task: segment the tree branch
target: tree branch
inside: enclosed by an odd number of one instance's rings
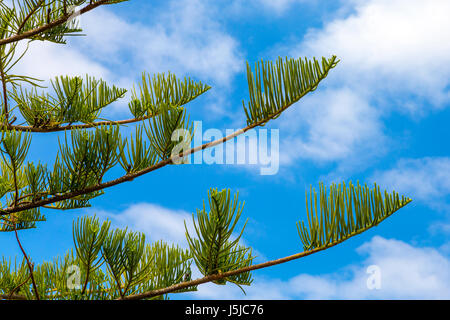
[[[17,294],[11,294],[13,295],[7,294],[0,294],[0,299],[5,300],[28,300],[26,296]]]
[[[56,195],[50,198],[37,201],[31,203],[27,202],[3,209],[0,212],[0,216],[44,206],[49,204],[73,198],[82,195],[105,189],[126,182],[134,180],[136,178],[171,164],[176,159],[185,157],[202,150],[207,149],[226,142],[258,126],[262,126],[278,114],[277,114],[247,126],[232,133],[232,134],[216,140],[188,150],[177,156],[173,156],[167,159],[163,160],[156,164],[134,173],[130,173],[118,178],[107,182],[101,183],[79,190],[72,191],[64,194]],[[285,110],[291,105],[289,105],[282,109]]]
[[[36,11],[42,4],[45,0],[40,0],[40,1],[28,14],[24,19],[18,29],[17,34],[21,34],[20,33],[24,27],[26,23]]]
[[[39,294],[37,288],[33,274],[33,269],[34,265],[30,262],[28,257],[26,253],[23,248],[19,239],[15,221],[13,221],[15,235],[19,246],[26,260],[32,282],[33,287],[35,294],[37,300],[40,300]]]
[[[85,129],[92,128],[100,126],[109,125],[121,125],[134,123],[146,120],[155,116],[153,115],[149,115],[143,117],[121,120],[114,121],[114,120],[101,121],[97,122],[80,124],[76,125],[72,125],[49,127],[38,127],[30,126],[10,125],[9,129],[13,130],[31,132],[38,132],[42,133],[55,132],[76,129]]]
[[[99,0],[94,3],[91,3],[82,8],[78,11],[74,13],[66,13],[65,15],[58,19],[44,25],[36,28],[4,39],[0,39],[0,45],[9,44],[7,43],[17,42],[24,39],[30,38],[62,24],[66,22],[74,15],[81,15],[90,11],[102,5],[108,4],[109,0]]]
[[[153,290],[138,294],[129,295],[123,298],[119,298],[116,300],[135,300],[151,298],[165,294],[171,293],[194,286],[218,280],[225,279],[228,277],[251,271],[269,267],[291,261],[311,255],[318,252],[326,250],[339,244],[376,226],[391,215],[387,215],[382,219],[381,219],[371,226],[361,229],[347,236],[336,241],[317,248],[281,258],[250,266],[222,273],[207,276],[190,281],[179,283],[165,288]],[[401,207],[396,210],[397,212]]]
[[[8,103],[7,92],[5,75],[4,70],[3,61],[1,56],[0,59],[0,73],[2,85],[3,97],[3,112],[5,117],[6,125],[7,129],[9,126],[8,120],[9,116]]]
[[[185,157],[202,150],[216,146],[236,137],[261,124],[261,121],[236,131],[227,136],[188,150],[177,156],[179,157],[173,156],[154,165],[134,173],[129,173],[117,179],[91,186],[81,190],[77,190],[38,201],[32,203],[20,204],[4,209],[0,212],[0,216],[22,211],[38,207],[73,198],[82,195],[105,189],[128,181],[131,181],[138,177],[161,168],[172,163],[175,158]]]

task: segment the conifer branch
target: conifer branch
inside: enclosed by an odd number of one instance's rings
[[[174,155],[142,170],[126,174],[116,179],[101,183],[78,190],[73,191],[62,194],[55,195],[49,198],[36,201],[32,203],[20,203],[16,206],[9,207],[4,209],[0,212],[0,216],[22,211],[43,206],[68,199],[98,191],[118,185],[122,183],[134,180],[134,179],[146,174],[162,168],[172,163],[180,158],[186,157],[197,152],[222,144],[258,126],[266,125],[264,124],[272,118],[266,118],[238,130],[229,135],[193,148],[191,148],[178,155]]]
[[[189,149],[177,156],[172,156],[168,159],[162,160],[156,164],[139,171],[127,174],[113,180],[84,188],[84,189],[72,191],[67,193],[55,195],[49,198],[36,201],[32,203],[20,203],[16,206],[9,207],[4,209],[0,212],[0,216],[2,216],[17,212],[39,207],[61,201],[73,198],[118,185],[122,183],[134,180],[136,178],[166,166],[173,163],[174,160],[188,156],[195,153],[215,146],[221,144],[238,136],[259,125],[256,123],[239,130],[227,136],[194,148]]]
[[[211,282],[219,282],[233,276],[281,264],[298,259],[326,250],[339,244],[376,226],[390,216],[395,212],[406,205],[411,202],[411,198],[404,202],[404,203],[388,212],[375,223],[360,229],[350,234],[335,241],[327,243],[319,247],[310,250],[306,250],[302,252],[273,260],[221,273],[209,275],[201,278],[176,284],[168,287],[154,290],[138,294],[130,295],[118,300],[137,300],[146,299],[178,291],[189,287]]]
[[[17,31],[17,34],[20,34],[26,23],[36,11],[37,10],[39,9],[44,2],[46,0],[41,0],[37,3],[36,3],[35,7],[32,8],[25,18],[24,18]]]
[[[315,242],[318,246],[305,245],[304,236],[300,234],[305,250],[302,252],[281,258],[220,273],[210,274],[195,280],[182,282],[168,287],[137,294],[126,296],[124,300],[133,300],[146,299],[157,296],[174,292],[189,287],[209,282],[219,283],[233,276],[246,273],[252,271],[269,267],[299,259],[335,246],[376,226],[400,209],[409,204],[413,200],[403,197],[401,199],[395,191],[390,195],[386,192],[383,200],[379,189],[376,185],[371,193],[367,188],[363,189],[359,186],[355,189],[350,182],[349,188],[339,186],[337,194],[334,186],[332,186],[328,200],[336,203],[336,207],[332,208],[331,212],[327,212],[330,208],[325,201],[320,202],[321,219],[319,224],[316,216],[312,213],[308,213],[308,219],[310,222],[310,227],[309,232],[312,234],[329,229],[330,233],[327,233],[327,238],[320,242]],[[348,201],[347,194],[357,194],[358,198],[352,198],[355,202],[355,206],[350,205],[352,200]],[[320,197],[326,196],[324,187],[321,185]],[[355,217],[347,221],[342,217],[346,215]],[[339,236],[333,232],[334,229],[342,231]],[[332,221],[333,228],[329,228],[326,223]],[[358,201],[359,197],[363,198],[363,193],[366,200]],[[309,233],[304,229],[304,233]],[[311,191],[311,200],[312,196],[313,191]]]
[[[7,95],[7,91],[5,75],[3,63],[3,57],[0,57],[0,73],[2,85],[3,97],[2,95],[3,105],[3,111],[4,117],[6,124],[7,128],[9,126],[8,122],[9,118],[8,101]]]
[[[78,129],[86,129],[93,128],[101,126],[118,125],[122,125],[135,123],[147,120],[155,116],[156,115],[150,114],[152,115],[148,115],[141,117],[137,118],[133,118],[121,120],[108,120],[89,123],[71,125],[48,127],[40,127],[28,126],[14,125],[10,125],[9,128],[13,130],[30,132],[43,133],[57,132],[62,131]]]
[[[90,3],[78,11],[74,13],[67,13],[61,17],[53,21],[49,21],[44,25],[25,32],[8,37],[0,40],[0,46],[10,43],[17,42],[24,39],[27,39],[45,32],[51,29],[61,25],[65,23],[74,15],[81,15],[86,13],[102,5],[106,5],[108,4],[122,2],[128,0],[120,0],[116,1],[112,0],[98,0],[94,2],[90,1]]]
[[[26,296],[18,294],[0,294],[0,299],[5,300],[19,300],[23,301],[28,300]]]

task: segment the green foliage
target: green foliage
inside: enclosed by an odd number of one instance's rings
[[[209,212],[205,206],[192,215],[195,235],[190,235],[185,222],[188,250],[159,241],[147,244],[144,234],[123,229],[112,229],[109,220],[102,223],[95,217],[81,217],[73,223],[74,250],[69,250],[65,255],[35,266],[21,247],[17,231],[36,227],[36,222],[45,220],[41,208],[64,210],[89,207],[90,200],[103,194],[103,189],[132,179],[140,174],[168,164],[184,163],[175,157],[190,147],[193,130],[185,105],[209,90],[209,86],[186,77],[180,80],[172,73],[151,76],[144,72],[137,90],[133,89],[128,107],[134,119],[97,122],[103,110],[125,96],[126,90],[88,76],[78,77],[61,76],[51,81],[52,92],[37,92],[37,78],[9,73],[26,53],[30,42],[38,40],[64,44],[67,36],[81,34],[76,19],[72,19],[71,6],[82,6],[86,12],[99,5],[117,4],[128,0],[12,0],[10,7],[0,0],[0,78],[2,95],[0,157],[0,232],[15,232],[25,258],[19,263],[4,258],[0,264],[0,299],[48,299],[52,300],[81,299],[85,300],[126,298],[135,295],[148,299],[168,299],[167,294],[198,290],[196,285],[206,279],[220,285],[230,282],[240,286],[252,284],[251,271],[262,266],[253,264],[252,249],[240,243],[247,221],[237,235],[235,231],[243,210],[243,203],[238,202],[238,193],[232,198],[229,190],[210,189],[208,194]],[[299,221],[297,227],[305,252],[316,249],[320,250],[341,242],[378,224],[411,201],[395,193],[382,195],[378,186],[373,189],[350,185],[331,185],[328,196],[326,187],[320,186],[319,199],[313,189],[307,202],[308,224]],[[278,59],[275,63],[262,61],[255,64],[255,72],[246,64],[250,99],[244,107],[248,128],[262,125],[277,117],[290,106],[317,88],[319,84],[338,63],[336,55],[326,60]],[[45,132],[66,130],[52,168],[40,162],[26,162],[31,142],[31,132]],[[127,172],[121,177],[104,183],[105,176],[118,164]],[[122,138],[120,126],[144,120],[129,137]],[[205,278],[191,282],[193,262]],[[27,45],[22,52],[17,52],[17,45],[23,39]],[[19,116],[27,126],[13,125]],[[21,87],[24,81],[31,89]]]
[[[36,228],[36,222],[41,222],[46,221],[45,216],[41,213],[40,208],[32,208],[34,209],[24,210],[20,212],[15,213],[6,218],[2,216],[0,219],[0,232],[12,232],[16,230],[23,230]]]
[[[66,6],[64,6],[64,1],[25,0],[21,2],[13,0],[11,9],[12,13],[12,18],[10,22],[10,30],[17,34],[17,33],[26,32],[61,17],[66,14],[67,6],[76,5],[80,5],[86,1],[66,0]],[[65,44],[64,36],[75,35],[77,34],[82,30],[78,27],[76,19],[69,22],[55,27],[31,38],[31,40],[44,40],[58,43]]]
[[[165,107],[161,114],[153,118],[149,127],[145,127],[145,129],[151,145],[160,159],[165,160],[171,157],[173,149],[180,142],[177,140],[180,136],[180,132],[184,140],[188,139],[192,139],[193,125],[189,120],[189,116],[186,120],[186,111],[182,109],[181,110],[175,109],[166,109]]]
[[[27,52],[28,46],[25,48],[23,52],[17,55],[16,51],[18,43],[17,42],[6,45],[0,45],[0,69],[1,79],[4,85],[11,84],[15,86],[20,80],[34,85],[37,79],[31,77],[12,74],[9,73],[11,70]],[[15,10],[8,7],[2,2],[0,2],[0,38],[2,39],[16,34],[10,29],[13,27],[15,18]],[[6,104],[3,96],[3,107]]]
[[[191,280],[191,271],[192,257],[190,251],[182,249],[176,245],[169,245],[161,240],[154,243],[147,249],[151,252],[145,256],[154,258],[150,261],[151,265],[150,269],[152,273],[152,281],[148,283],[148,285],[140,290],[140,292],[146,292],[160,288],[165,288],[173,284]],[[197,286],[191,286],[184,289],[175,291],[177,293],[193,291],[197,291]]]
[[[78,190],[101,182],[106,172],[116,165],[119,161],[120,155],[122,152],[121,136],[118,126],[113,125],[109,126],[100,126],[91,131],[79,129],[75,129],[71,131],[71,138],[70,145],[66,134],[64,143],[59,142],[61,159],[70,178],[68,186],[68,190]]]
[[[102,223],[95,217],[81,217],[73,225],[73,233],[75,253],[70,249],[64,257],[59,257],[50,262],[45,262],[34,267],[33,276],[39,289],[39,295],[41,299],[57,300],[72,299],[89,300],[121,298],[127,295],[165,287],[184,281],[184,275],[191,273],[191,256],[189,251],[158,241],[152,244],[146,244],[144,234],[120,229],[111,230],[109,220]],[[9,295],[18,294],[25,298],[30,299],[34,298],[30,280],[30,274],[24,262],[19,265],[12,267],[11,262],[4,259],[0,265],[0,294]],[[184,292],[196,290],[195,285],[177,292]],[[168,296],[159,296],[154,299],[166,299]]]
[[[139,93],[134,89],[132,93],[132,100],[129,104],[129,108],[132,114],[137,118],[155,115],[169,109],[176,109],[188,103],[207,91],[212,87],[205,85],[200,82],[196,83],[188,77],[182,81],[169,72],[167,76],[164,73],[155,75],[152,78],[144,72],[142,76],[142,81],[139,87]]]
[[[38,94],[36,89],[29,92],[25,89],[16,89],[11,93],[11,97],[16,103],[22,115],[28,124],[36,128],[53,128],[65,123],[70,124],[80,122],[87,123],[91,123],[98,118],[102,109],[125,96],[126,90],[114,86],[110,87],[102,80],[97,80],[86,75],[85,79],[78,77],[67,77],[60,76],[51,82],[54,92],[54,96],[47,93]]]
[[[195,231],[198,238],[192,238],[189,233],[185,224],[187,239],[196,264],[202,274],[206,276],[218,274],[245,267],[250,266],[254,258],[251,253],[251,249],[238,244],[244,230],[245,224],[239,235],[233,240],[231,240],[232,235],[243,209],[243,203],[238,203],[238,195],[237,193],[231,201],[230,190],[217,191],[217,189],[211,189],[208,194],[209,200],[210,212],[207,212],[203,203],[203,210],[197,210],[197,223],[193,220]],[[218,284],[226,284],[227,281],[240,285],[249,285],[252,283],[250,272],[247,272],[234,276],[229,277],[212,282]]]
[[[338,62],[335,55],[328,59],[322,57],[322,66],[314,57],[313,61],[306,59],[285,59],[285,62],[281,57],[277,60],[275,65],[271,62],[263,62],[255,64],[255,72],[253,73],[247,62],[247,75],[250,98],[247,106],[243,103],[248,125],[257,124],[263,124],[269,120],[277,118],[285,109],[302,98],[306,94],[315,90],[320,82],[327,76],[329,71],[336,66]]]
[[[358,184],[355,187],[350,181],[348,188],[344,183],[337,186],[332,183],[327,196],[327,189],[321,183],[319,194],[319,201],[316,191],[311,187],[309,199],[306,193],[306,207],[308,215],[308,229],[303,221],[297,223],[297,228],[305,251],[328,246],[337,242],[341,242],[374,226],[375,226],[401,208],[413,200],[402,196],[401,199],[395,191],[391,194],[384,192],[384,199],[379,187],[376,184],[371,191],[367,185],[363,187]]]
[[[158,156],[156,150],[148,145],[146,140],[144,140],[143,135],[143,125],[138,125],[135,129],[135,137],[131,134],[130,139],[126,138],[120,146],[123,151],[121,154],[120,163],[123,168],[127,173],[131,173],[139,171],[151,166],[155,164],[158,160]],[[126,154],[125,151],[125,144],[126,146]]]
[[[14,262],[14,265],[12,265],[11,260],[6,260],[3,256],[0,266],[0,292],[11,296],[14,294],[18,294],[24,292],[21,288],[29,279],[29,275],[25,260],[24,258],[20,264],[17,263],[17,258]]]
[[[20,131],[10,130],[2,132],[2,146],[0,149],[5,164],[10,170],[14,171],[22,165],[27,155],[31,142],[31,135]],[[5,153],[7,156],[6,158]]]

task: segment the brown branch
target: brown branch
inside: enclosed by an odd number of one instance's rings
[[[40,0],[40,1],[28,14],[24,19],[18,29],[17,34],[21,34],[20,33],[24,27],[26,23],[36,11],[41,5],[45,0]]]
[[[2,84],[3,96],[4,109],[3,111],[5,116],[6,124],[6,128],[10,127],[9,126],[8,121],[9,114],[8,105],[7,93],[6,82],[2,57],[0,57],[0,72]]]
[[[0,299],[7,300],[28,300],[26,296],[17,294],[11,294],[13,295],[7,294],[0,294]]]
[[[259,126],[264,126],[269,121],[279,116],[283,112],[312,90],[305,90],[296,100],[291,103],[286,105],[273,114],[268,116],[268,117],[245,127],[227,136],[194,148],[192,148],[177,156],[173,156],[154,165],[134,173],[129,173],[112,181],[102,183],[79,190],[69,192],[31,203],[24,203],[6,208],[0,212],[0,216],[9,214],[47,205],[53,203],[73,198],[82,195],[105,189],[119,184],[124,182],[131,181],[138,177],[166,166],[181,157],[185,157],[196,152],[221,144],[242,134],[249,130]],[[316,84],[311,87],[316,87],[321,80],[317,80]]]
[[[137,172],[127,174],[114,180],[88,187],[81,190],[77,190],[59,195],[56,195],[50,198],[41,200],[31,203],[19,204],[16,206],[9,207],[1,211],[0,216],[22,211],[69,199],[82,195],[105,189],[128,181],[131,181],[138,177],[161,168],[173,162],[176,158],[189,156],[189,155],[202,150],[216,146],[236,137],[237,136],[253,128],[262,124],[262,122],[258,122],[236,131],[230,135],[188,150],[178,156],[173,156],[154,165]]]
[[[317,248],[281,258],[250,266],[222,273],[207,276],[190,281],[179,283],[165,288],[153,290],[138,294],[129,295],[123,298],[119,298],[116,300],[137,300],[150,298],[174,292],[194,286],[218,280],[225,279],[231,276],[277,265],[305,257],[318,252],[326,250],[339,244],[376,226],[390,216],[396,211],[404,206],[400,206],[396,210],[377,221],[372,223],[372,225],[365,227],[354,232],[346,237],[325,245],[321,247]]]
[[[39,294],[37,288],[33,274],[33,272],[34,264],[31,263],[24,249],[23,248],[19,239],[15,221],[13,221],[15,236],[21,251],[24,256],[24,257],[26,260],[32,282],[33,287],[35,294],[37,300],[40,300]]]
[[[17,295],[16,290],[17,292],[20,288],[21,287],[31,278],[31,272],[30,275],[20,284],[14,288],[8,296],[8,300],[11,300],[11,298],[13,295]]]
[[[114,120],[103,121],[73,125],[60,126],[50,127],[39,127],[29,126],[11,125],[8,127],[12,130],[31,132],[38,132],[42,133],[55,132],[76,129],[86,129],[106,125],[121,125],[134,123],[146,120],[155,116],[153,115],[149,115],[137,118],[114,121]]]
[[[78,11],[74,13],[67,13],[60,18],[44,25],[22,33],[4,39],[0,39],[0,45],[9,44],[7,43],[17,42],[24,39],[30,38],[41,33],[65,23],[74,15],[81,15],[90,11],[102,5],[108,4],[109,0],[99,0],[94,3],[91,3],[82,8]]]

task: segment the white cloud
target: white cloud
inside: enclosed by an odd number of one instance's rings
[[[388,185],[393,189],[411,198],[422,202],[434,208],[443,206],[445,203],[445,197],[450,195],[450,158],[444,157],[427,157],[416,159],[400,159],[394,168],[384,171],[379,171],[374,173],[371,180],[375,181],[381,185]]]
[[[191,235],[193,234],[192,221],[192,215],[182,210],[172,210],[158,205],[146,203],[133,204],[125,210],[119,213],[115,213],[95,210],[98,215],[104,219],[108,219],[112,221],[114,227],[123,228],[128,227],[129,230],[141,232],[146,235],[148,243],[161,240],[173,244],[177,244],[184,248],[188,247],[185,235],[185,231],[184,220]]]
[[[362,263],[350,265],[344,269],[323,275],[317,275],[301,274],[286,281],[261,277],[255,271],[255,281],[250,287],[246,288],[247,296],[243,295],[238,288],[228,285],[224,288],[211,285],[199,286],[199,292],[188,294],[194,298],[211,299],[448,299],[450,295],[450,259],[433,248],[415,247],[401,241],[374,236],[371,241],[366,243],[357,249],[358,254],[368,256]],[[381,285],[380,289],[368,289],[367,284],[368,277],[367,268],[373,265],[379,266]]]
[[[213,17],[218,14],[217,8],[199,0],[183,0],[170,2],[162,8],[156,10],[146,24],[135,22],[128,22],[107,10],[99,9],[83,17],[82,26],[88,37],[85,41],[78,42],[86,51],[93,52],[94,57],[104,62],[113,62],[123,66],[128,73],[133,69],[138,75],[145,70],[151,73],[172,71],[180,75],[188,74],[199,78],[204,81],[208,80],[220,85],[228,85],[234,75],[243,68],[237,41],[223,30],[221,26]]]
[[[78,76],[82,76],[86,74],[97,77],[110,78],[110,71],[99,63],[94,61],[82,53],[67,46],[46,42],[37,41],[31,43],[27,53],[13,69],[15,73],[34,77],[45,81],[61,75]],[[26,46],[23,41],[18,47],[17,52],[22,53]]]
[[[376,236],[369,242],[361,246],[357,251],[361,254],[368,254],[367,258],[362,265],[355,265],[348,267],[351,274],[350,278],[344,278],[341,274],[337,273],[321,276],[299,275],[290,281],[293,294],[301,295],[308,299],[433,299],[448,299],[450,295],[450,260],[433,248],[418,248],[401,241],[383,238]],[[368,272],[367,267],[371,265],[379,267],[381,278],[381,289],[367,289]]]
[[[360,170],[388,151],[393,142],[383,132],[384,123],[394,111],[410,115],[425,115],[429,107],[440,108],[448,106],[450,101],[450,20],[446,19],[450,8],[450,2],[443,0],[430,1],[386,0],[352,1],[343,1],[346,15],[339,11],[334,19],[325,23],[322,29],[311,29],[299,44],[287,47],[283,43],[276,51],[291,52],[291,56],[328,57],[335,53],[341,61],[320,86],[318,91],[304,98],[284,120],[288,125],[281,124],[281,158],[284,163],[294,163],[301,158],[338,164],[336,175]]]
[[[290,113],[280,122],[280,135],[284,137],[282,148],[282,162],[289,164],[301,158],[306,158],[325,161],[345,160],[355,156],[356,150],[361,153],[358,158],[360,160],[372,153],[371,148],[379,144],[384,139],[378,113],[368,105],[365,99],[350,89],[345,87],[338,89],[323,89],[306,98],[286,113]],[[381,153],[382,149],[378,149],[376,153]]]
[[[239,48],[239,42],[231,37],[213,17],[218,14],[218,8],[198,0],[184,0],[180,1],[171,1],[151,14],[151,19],[144,23],[130,22],[107,9],[99,8],[80,17],[80,24],[86,37],[68,38],[68,45],[58,45],[40,42],[34,42],[29,52],[16,68],[17,73],[34,76],[47,80],[57,75],[81,75],[88,74],[105,79],[109,83],[128,89],[140,80],[141,73],[145,71],[151,74],[170,71],[180,77],[189,76],[213,86],[227,87],[237,73],[242,71],[244,66]],[[127,104],[128,98],[110,108],[112,112],[128,112]]]
[[[326,24],[322,30],[310,30],[303,43],[294,50],[303,54],[324,56],[335,54],[342,59],[340,65],[334,72],[339,73],[339,77],[335,77],[336,83],[343,83],[368,93],[375,99],[381,94],[389,93],[393,95],[408,94],[432,103],[437,107],[443,107],[450,99],[448,87],[450,76],[450,23],[446,13],[450,11],[450,2],[443,0],[430,1],[410,0],[371,0],[369,1],[351,1],[355,6],[354,13],[347,17],[337,19]],[[412,99],[409,104],[404,104],[401,98],[396,102],[399,109],[414,106]],[[421,108],[418,104],[412,108]]]

